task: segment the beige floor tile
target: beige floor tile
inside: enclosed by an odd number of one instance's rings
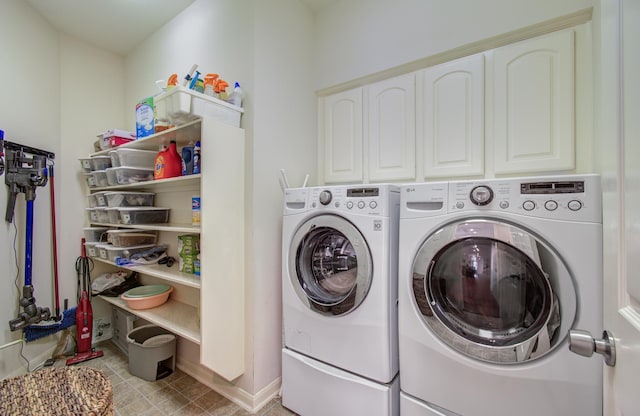
[[[107,341],[99,345],[99,349],[104,351],[103,357],[79,364],[101,369],[111,381],[113,390],[115,411],[116,416],[253,416],[254,415],[202,384],[192,377],[177,369],[169,376],[153,382],[147,381],[133,375],[129,372],[127,356],[111,342]],[[258,411],[254,416],[292,416],[296,415],[282,407],[279,398],[275,398]],[[64,365],[64,360],[59,360],[55,365]]]

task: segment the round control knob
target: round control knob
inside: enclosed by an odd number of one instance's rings
[[[357,205],[359,209],[363,209],[365,206],[365,205],[364,201],[359,201]]]
[[[483,206],[489,204],[493,199],[493,191],[487,186],[481,185],[473,188],[470,193],[470,199],[472,203],[479,206]]]
[[[352,201],[348,201],[346,204],[346,206],[348,209],[352,209],[354,205]]]
[[[501,201],[499,204],[500,208],[505,209],[507,209],[509,206],[509,202],[507,201]]]
[[[457,203],[456,201],[455,207],[458,209],[463,209],[464,207],[464,202],[460,201],[458,201]]]
[[[568,208],[573,211],[577,211],[581,209],[583,205],[582,204],[580,201],[576,200],[573,200],[568,203]]]
[[[558,204],[557,202],[553,200],[550,200],[545,202],[545,205],[544,205],[547,210],[552,211],[556,210],[558,208]]]
[[[332,194],[329,190],[325,190],[321,192],[319,196],[319,200],[322,205],[327,205],[331,202],[332,198]]]
[[[524,202],[523,205],[524,210],[529,211],[533,210],[535,207],[535,202],[531,201],[532,200],[528,200]]]
[[[369,207],[372,209],[375,209],[377,207],[377,203],[376,201],[372,201],[369,203]]]

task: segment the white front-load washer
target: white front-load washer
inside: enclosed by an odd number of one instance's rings
[[[282,404],[302,416],[348,415],[353,416],[397,416],[399,412],[399,395],[397,329],[397,254],[399,194],[399,186],[381,184],[286,189],[284,201],[282,267],[282,288],[284,344],[282,355]]]
[[[594,175],[474,180],[404,185],[401,190],[399,259],[399,337],[402,416],[462,415],[467,416],[602,416],[602,364],[600,360],[589,360],[572,353],[568,347],[568,331],[577,328],[597,333],[602,332],[602,233],[600,176]]]

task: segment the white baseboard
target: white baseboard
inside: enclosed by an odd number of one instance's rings
[[[249,393],[243,389],[227,381],[199,364],[183,360],[176,363],[176,365],[180,370],[189,375],[208,387],[251,413],[257,412],[280,392],[281,378],[279,377],[270,383],[254,395]]]

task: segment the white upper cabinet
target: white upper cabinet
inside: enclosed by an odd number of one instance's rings
[[[376,182],[390,180],[413,180],[415,176],[415,78],[414,73],[374,83],[367,88],[368,102],[367,120],[368,130],[367,139],[368,151],[368,180]]]
[[[428,68],[418,72],[421,88],[418,95],[420,100],[418,120],[424,147],[424,178],[472,175],[480,175],[484,173],[484,55],[477,54]]]
[[[324,157],[323,163],[324,169],[324,179],[325,183],[346,182],[359,182],[363,180],[363,123],[362,119],[363,107],[362,88],[357,88],[329,96],[324,98],[323,115],[324,141],[323,145]]]
[[[493,155],[494,173],[499,174],[575,169],[574,54],[574,30],[565,30],[495,49],[488,59],[492,70],[491,106],[488,110],[488,119],[493,129]]]
[[[588,76],[588,58],[590,46],[584,27],[577,26],[468,56],[322,98],[319,107],[321,132],[319,138],[321,176],[325,183],[360,183],[388,181],[422,181],[437,178],[472,177],[576,170],[576,102],[577,62],[581,64],[581,77]]]

